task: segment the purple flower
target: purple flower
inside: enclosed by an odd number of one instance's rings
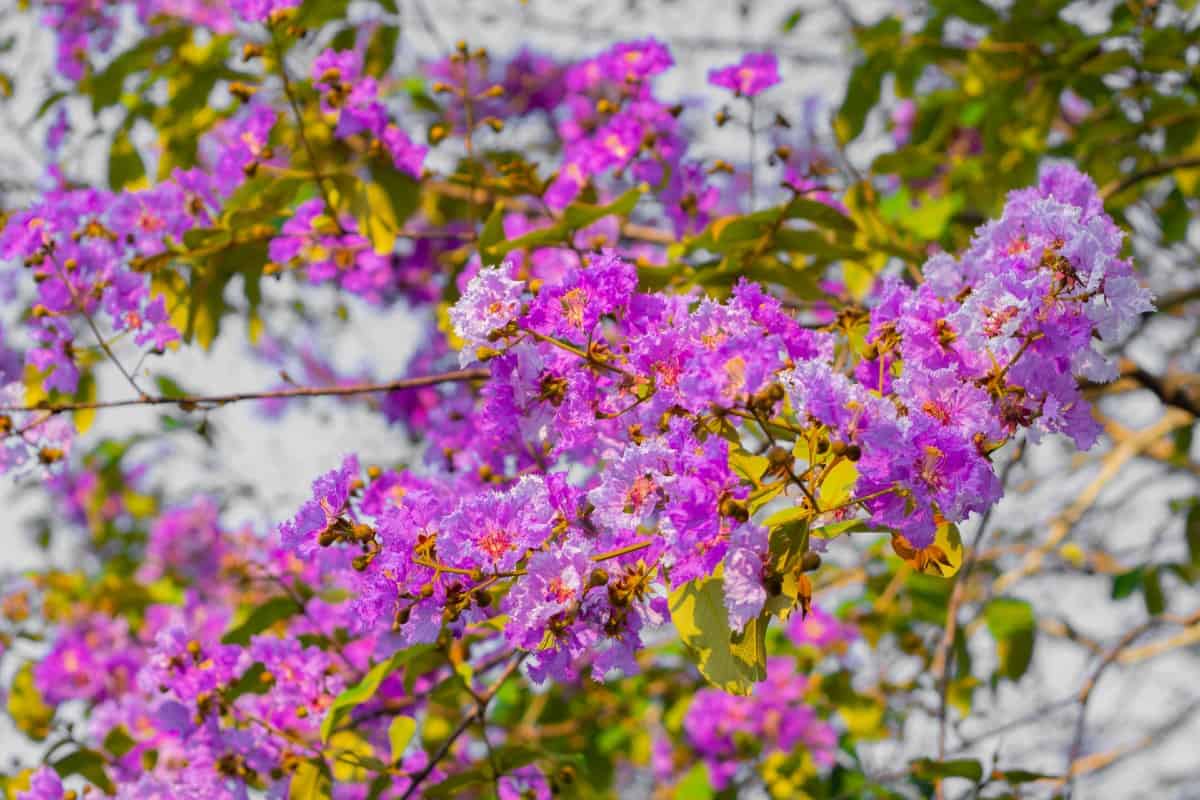
[[[768,535],[766,529],[755,525],[747,524],[737,529],[731,537],[730,547],[725,559],[724,586],[725,603],[730,627],[736,631],[742,630],[747,623],[759,615],[767,598],[767,592],[763,583],[763,568],[768,556]]]
[[[891,114],[892,130],[892,137],[894,144],[898,147],[906,145],[910,140],[917,113],[916,103],[911,99],[906,98],[898,101]]]
[[[60,778],[53,768],[43,765],[36,770],[31,777],[29,789],[16,794],[17,800],[61,800],[64,796],[64,788]]]
[[[360,470],[356,456],[350,455],[345,458],[340,468],[325,474],[315,480],[312,486],[313,496],[300,509],[294,518],[280,526],[280,536],[285,547],[293,550],[303,557],[311,556],[317,549],[321,534],[329,530],[348,513],[351,492],[360,485]]]
[[[463,503],[443,521],[443,537],[439,541],[439,555],[449,563],[460,567],[479,568],[489,574],[512,570],[528,551],[542,545],[549,537],[553,525],[552,512],[544,479],[526,475],[509,490],[478,495]]]
[[[710,84],[731,90],[738,96],[752,97],[781,82],[776,56],[770,52],[745,54],[739,63],[717,69],[710,70],[708,78]]]
[[[525,284],[508,277],[509,267],[495,268],[483,269],[472,279],[462,297],[448,312],[457,336],[466,342],[460,354],[460,360],[463,366],[476,360],[476,349],[482,347],[492,347],[491,334],[515,321],[520,313]]]
[[[274,15],[286,10],[299,7],[301,0],[230,0],[230,6],[242,19],[248,22],[268,22]]]

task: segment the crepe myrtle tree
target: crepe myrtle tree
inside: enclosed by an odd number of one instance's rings
[[[46,510],[18,526],[74,557],[4,577],[0,648],[15,759],[2,779],[7,798],[810,797],[1068,796],[1125,759],[1155,750],[1196,706],[1162,709],[1149,743],[1131,747],[1090,725],[1099,682],[1196,641],[1200,506],[1195,497],[1195,350],[1194,232],[1200,153],[1195,12],[1187,4],[1124,2],[1084,24],[1059,2],[946,0],[868,24],[845,12],[847,90],[831,111],[788,85],[798,73],[782,44],[803,15],[784,7],[760,47],[728,46],[702,68],[647,32],[555,55],[524,42],[500,52],[464,39],[433,59],[412,59],[406,3],[279,0],[34,0],[6,13],[10,134],[40,154],[30,186],[4,188],[0,469]],[[292,404],[380,416],[395,434],[391,459],[313,464],[311,489],[267,526],[236,523],[221,488],[185,493],[165,486],[166,457],[143,443],[211,439],[227,405],[255,403],[263,426]],[[1072,536],[1134,466],[1183,482],[1150,545]],[[322,340],[380,319],[407,319],[418,339],[403,370],[339,363]],[[1055,448],[1100,454],[1059,464],[1051,480],[1083,488],[1050,504],[1048,525],[998,526],[998,502],[1029,492],[1030,460]],[[1069,697],[1005,719],[1004,691],[1038,697],[1037,642],[1082,649],[1084,670]],[[231,340],[240,358],[282,381],[230,388],[178,371],[183,357]],[[1113,627],[1086,634],[1044,588],[1077,579],[1101,586]],[[88,428],[117,406],[153,423],[102,438]],[[989,741],[1022,726],[1050,744],[989,751]],[[55,47],[46,75],[15,58],[33,42]],[[1143,362],[1137,345],[1162,328],[1176,337]],[[1156,410],[1130,422],[1131,391]]]

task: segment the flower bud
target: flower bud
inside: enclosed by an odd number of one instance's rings
[[[749,512],[747,506],[743,502],[731,497],[726,497],[719,503],[719,510],[722,515],[736,520],[743,523],[749,519]]]
[[[820,567],[821,561],[819,554],[814,551],[809,550],[804,553],[801,560],[801,570],[805,572],[814,571]]]

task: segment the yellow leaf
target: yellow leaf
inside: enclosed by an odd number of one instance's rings
[[[318,764],[310,760],[301,763],[293,775],[288,788],[288,800],[328,800],[331,796],[331,781]]]
[[[819,501],[822,509],[828,509],[840,506],[852,498],[852,491],[859,475],[856,465],[851,461],[844,459],[832,468],[822,483],[820,489]]]
[[[326,751],[331,757],[334,778],[338,783],[353,782],[358,783],[368,778],[366,768],[358,765],[361,757],[374,758],[374,752],[372,746],[362,735],[350,730],[335,732],[330,738]]]
[[[32,663],[25,663],[16,674],[8,698],[8,712],[17,728],[36,741],[41,741],[48,736],[55,709],[44,702],[43,698],[34,681]]]
[[[82,375],[74,398],[76,402],[94,403],[97,398],[97,384],[94,376],[90,371]],[[96,409],[84,409],[73,412],[73,421],[78,432],[82,434],[90,428],[94,421],[97,413]]]
[[[893,550],[907,563],[922,573],[946,578],[951,577],[958,572],[962,564],[964,550],[959,530],[954,523],[944,522],[938,526],[934,542],[925,548],[915,549],[902,535],[894,534],[892,540]]]
[[[398,762],[415,734],[417,724],[415,718],[404,716],[396,716],[389,725],[388,734],[390,746],[390,757],[393,763]]]

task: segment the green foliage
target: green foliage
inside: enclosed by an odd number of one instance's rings
[[[255,607],[244,621],[227,632],[222,638],[222,643],[246,645],[254,635],[261,633],[277,623],[302,611],[301,606],[290,596],[277,596]]]
[[[405,665],[415,662],[422,656],[432,653],[434,648],[425,644],[398,651],[389,659],[376,664],[358,683],[345,689],[334,701],[329,708],[322,722],[321,730],[322,740],[328,741],[332,733],[347,716],[358,706],[370,700],[384,679]]]
[[[55,771],[63,778],[78,775],[108,793],[113,793],[115,788],[105,769],[106,762],[103,755],[93,750],[81,748],[56,760],[52,764]]]
[[[1031,663],[1037,632],[1034,610],[1030,602],[1012,598],[995,598],[986,606],[985,613],[988,628],[996,642],[1000,665],[997,673],[1015,682],[1022,677]]]

